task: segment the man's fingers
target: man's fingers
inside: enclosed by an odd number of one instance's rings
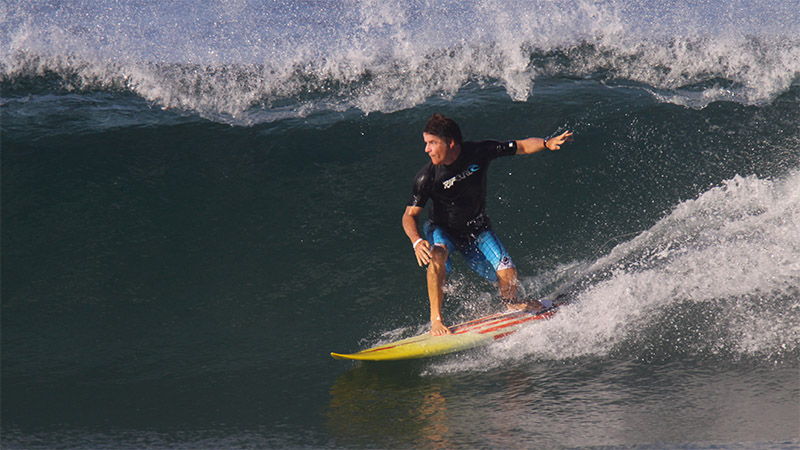
[[[429,259],[430,259],[431,255],[430,244],[426,241],[422,241],[420,244],[421,249],[424,255]]]
[[[558,136],[552,139],[554,141],[555,147],[553,150],[560,150],[562,144],[568,141],[572,141],[572,137],[573,133],[570,131],[565,131],[565,132]]]
[[[428,263],[427,262],[424,254],[422,253],[418,253],[414,256],[416,256],[418,263],[419,266],[423,266]]]
[[[427,265],[430,261],[432,256],[428,242],[423,240],[418,244],[418,248],[415,251],[415,256],[417,257],[418,263],[421,266]]]

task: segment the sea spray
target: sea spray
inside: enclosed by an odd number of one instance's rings
[[[554,270],[555,275],[542,277],[575,284],[562,289],[572,292],[573,299],[551,320],[528,327],[480,354],[448,361],[434,367],[433,372],[484,370],[514,361],[524,361],[532,357],[559,360],[620,355],[648,361],[663,361],[681,357],[726,359],[752,357],[780,363],[796,354],[800,340],[800,237],[800,173],[795,171],[784,178],[774,180],[737,176],[691,200],[683,202],[656,224],[629,241],[618,245],[608,254],[591,263],[580,263],[569,266],[572,276],[564,277],[564,266]],[[536,283],[531,280],[522,280],[529,285]]]

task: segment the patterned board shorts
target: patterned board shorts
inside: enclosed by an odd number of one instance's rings
[[[433,245],[444,245],[449,252],[446,264],[446,270],[449,275],[451,271],[451,265],[450,256],[456,249],[462,254],[470,267],[477,273],[492,282],[497,282],[497,271],[505,269],[514,268],[515,266],[509,254],[500,241],[496,234],[490,229],[483,231],[476,237],[461,239],[454,237],[443,228],[435,225],[429,221],[424,224],[423,230],[429,243]]]

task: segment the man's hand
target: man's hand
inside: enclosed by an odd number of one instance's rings
[[[422,240],[418,242],[414,248],[415,255],[418,263],[420,267],[427,265],[431,261],[431,257],[432,257],[430,244],[427,240]]]
[[[573,133],[570,131],[566,131],[560,135],[546,140],[545,147],[549,150],[553,151],[560,150],[561,146],[567,141],[571,141]]]
[[[573,133],[568,130],[558,136],[547,139],[532,137],[525,139],[516,141],[517,145],[516,155],[529,155],[541,152],[547,150],[553,151],[560,150],[563,144],[568,141],[572,141]]]

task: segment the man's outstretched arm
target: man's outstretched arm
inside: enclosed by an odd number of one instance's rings
[[[545,139],[533,137],[516,141],[517,145],[517,155],[527,155],[543,151],[546,149],[552,151],[559,150],[566,141],[571,140],[573,133],[569,131],[566,131],[558,136],[545,140]]]

